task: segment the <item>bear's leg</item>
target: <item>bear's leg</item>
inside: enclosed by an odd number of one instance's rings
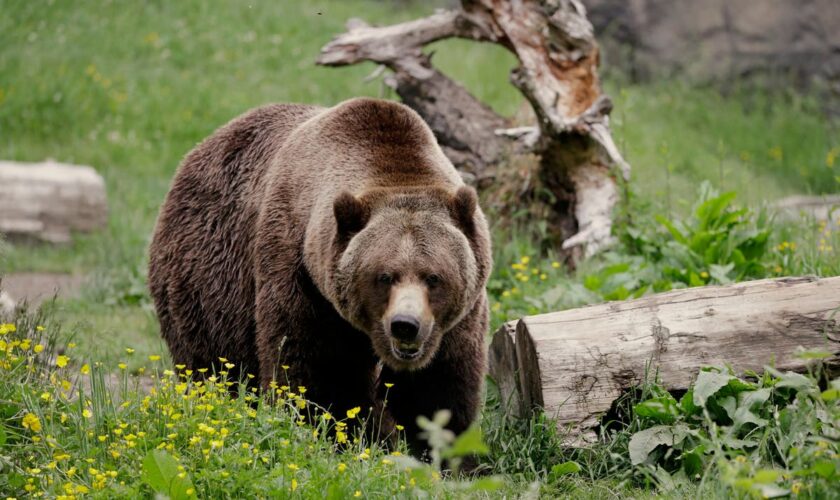
[[[487,314],[484,299],[480,301],[462,322],[444,335],[437,353],[428,367],[415,371],[395,371],[384,367],[379,388],[380,399],[388,392],[387,408],[397,424],[404,426],[407,440],[413,453],[422,454],[428,447],[419,437],[420,430],[416,423],[417,417],[421,415],[431,418],[438,410],[445,409],[450,410],[452,415],[447,428],[458,434],[467,429],[475,420],[481,405],[486,362],[485,334],[487,327]],[[387,389],[383,383],[394,383],[393,387]]]
[[[304,291],[307,287],[295,286],[293,281],[289,287],[262,286],[257,297],[257,332],[256,339],[260,368],[261,386],[266,390],[274,379],[279,386],[288,385],[291,391],[299,392],[299,387],[305,387],[304,397],[331,412],[339,419],[343,419],[350,408],[361,407],[360,415],[364,416],[374,404],[374,373],[376,362],[367,336],[351,327],[323,300],[310,300]]]

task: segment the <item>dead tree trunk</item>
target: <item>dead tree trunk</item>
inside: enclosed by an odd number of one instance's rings
[[[418,111],[434,131],[443,150],[460,171],[476,179],[480,187],[497,177],[499,165],[519,153],[537,154],[540,159],[539,175],[528,191],[536,196],[546,191],[551,195],[542,200],[552,207],[551,226],[567,255],[593,254],[611,243],[612,214],[618,195],[613,167],[618,167],[625,179],[629,178],[629,165],[623,160],[612,139],[609,126],[610,101],[601,91],[597,73],[599,50],[583,6],[579,0],[522,0],[515,2],[492,0],[462,0],[462,9],[450,11],[440,11],[426,18],[386,27],[371,27],[358,20],[348,21],[348,32],[337,37],[322,49],[318,64],[333,66],[353,64],[367,60],[383,64],[394,72],[385,80],[408,105]],[[532,106],[538,121],[534,127],[507,128],[510,122],[479,101],[461,86],[436,69],[421,49],[428,44],[452,36],[503,45],[519,59],[519,66],[512,71],[511,80]]]
[[[702,287],[680,290],[628,301],[610,303],[523,318],[512,333],[512,325],[506,325],[494,335],[490,352],[490,374],[497,382],[506,405],[513,414],[527,415],[536,408],[555,418],[560,431],[567,432],[567,444],[578,445],[593,441],[600,419],[625,391],[643,382],[648,364],[667,390],[687,390],[702,366],[727,364],[740,371],[761,371],[766,364],[781,370],[805,371],[807,361],[796,356],[796,349],[828,351],[834,355],[830,362],[840,362],[840,281],[839,278],[789,278],[753,281],[734,285]]]

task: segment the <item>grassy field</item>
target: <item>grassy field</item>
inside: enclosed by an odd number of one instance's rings
[[[0,158],[24,161],[54,160],[92,165],[106,178],[110,209],[109,227],[92,235],[78,235],[69,247],[5,246],[0,264],[0,275],[22,271],[51,271],[84,274],[89,280],[80,297],[48,305],[42,322],[56,342],[79,344],[72,357],[115,370],[119,362],[132,374],[149,365],[149,356],[165,356],[157,365],[162,373],[166,358],[145,287],[146,251],[157,212],[178,162],[195,144],[230,119],[261,103],[292,101],[330,105],[356,95],[392,97],[379,80],[364,82],[373,64],[332,70],[312,64],[321,46],[342,29],[346,19],[357,16],[374,23],[391,23],[429,13],[433,7],[423,3],[345,0],[222,2],[120,2],[116,1],[42,2],[3,0],[0,21]],[[840,192],[840,132],[807,96],[770,94],[746,88],[723,95],[711,88],[698,88],[672,81],[643,85],[631,84],[617,76],[604,83],[615,102],[612,123],[617,142],[633,166],[632,197],[624,206],[620,219],[633,221],[616,229],[622,244],[571,274],[553,263],[552,255],[539,252],[530,230],[494,232],[497,267],[490,285],[494,325],[524,314],[625,297],[681,286],[721,282],[715,266],[733,265],[725,281],[792,274],[840,275],[838,227],[833,223],[771,221],[761,207],[788,194]],[[648,496],[656,485],[677,495],[732,492],[681,479],[671,489],[656,468],[635,467],[625,458],[630,429],[586,457],[561,450],[549,423],[505,421],[494,409],[491,397],[484,423],[491,454],[486,463],[504,476],[508,495],[525,492],[536,479],[545,493]],[[515,60],[500,48],[460,41],[443,41],[435,45],[435,63],[504,115],[512,116],[525,104],[506,78]],[[686,234],[714,233],[721,252],[711,257],[689,247],[690,262],[680,261],[668,252],[676,238],[653,219],[656,214],[685,227]],[[741,206],[751,207],[734,225],[722,227],[697,222],[696,206],[727,191],[738,193],[724,205],[729,213]],[[735,265],[732,250],[757,235],[767,235],[751,266]],[[387,475],[363,494],[399,494],[402,476]],[[551,477],[551,467],[573,459],[584,465],[582,473]],[[317,450],[306,459],[323,467],[337,467],[334,458],[320,456],[327,442],[318,437]],[[703,475],[704,481],[730,472],[739,478],[748,472],[714,466]],[[266,470],[295,459],[273,448]],[[380,473],[374,468],[358,468],[356,485]],[[141,406],[125,417],[140,426],[146,417]],[[214,482],[198,489],[207,496],[225,489]],[[125,494],[148,492],[148,483],[136,483]],[[96,447],[83,436],[68,447]],[[766,468],[767,456],[758,454],[753,465]],[[191,467],[202,468],[200,448]],[[222,461],[201,474],[224,470]],[[4,380],[11,386],[21,381],[17,375]],[[710,189],[697,194],[703,180]]]

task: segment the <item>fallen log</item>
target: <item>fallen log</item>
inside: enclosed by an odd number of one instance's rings
[[[516,324],[515,339],[510,336],[510,324],[503,326],[495,335],[491,345],[490,374],[497,382],[509,407],[523,415],[539,409],[554,418],[568,445],[579,446],[593,442],[601,418],[622,394],[645,381],[646,373],[657,373],[662,385],[669,391],[687,390],[701,367],[729,365],[738,372],[759,371],[769,364],[780,370],[805,371],[808,362],[795,355],[798,349],[827,351],[833,354],[830,363],[840,362],[840,277],[821,279],[806,277],[762,280],[723,286],[713,286],[684,289],[621,302],[614,302],[523,318]],[[516,351],[515,359],[506,358],[511,351]]]
[[[31,164],[5,161],[0,161],[0,234],[11,238],[37,240],[53,243],[66,243],[70,241],[72,231],[90,231],[103,227],[107,221],[107,209],[104,180],[93,168],[52,162],[36,163]]]

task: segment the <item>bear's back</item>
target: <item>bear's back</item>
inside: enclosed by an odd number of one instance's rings
[[[161,324],[161,333],[169,345],[176,363],[183,363],[195,368],[206,367],[215,361],[214,353],[225,352],[240,355],[233,363],[257,370],[256,354],[253,345],[253,322],[254,286],[251,245],[253,241],[264,175],[271,160],[293,129],[323,108],[293,104],[274,104],[252,110],[223,126],[189,153],[180,165],[160,213],[150,248],[149,283]]]

